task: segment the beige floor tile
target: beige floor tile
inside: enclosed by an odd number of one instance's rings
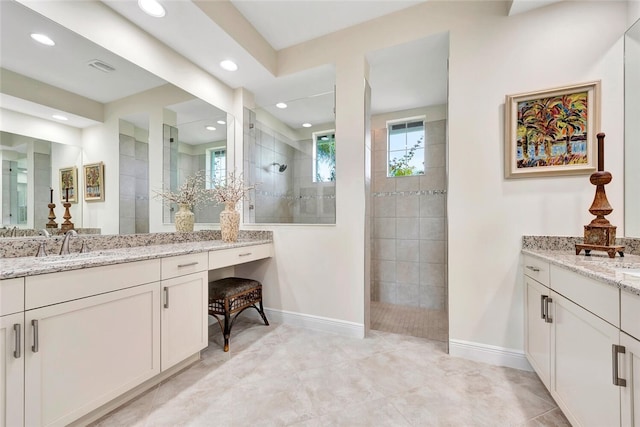
[[[210,327],[210,346],[203,351],[201,360],[100,420],[93,425],[102,427],[141,426],[149,427],[170,426],[300,426],[305,427],[328,426],[516,426],[529,427],[546,425],[564,427],[569,425],[540,381],[533,373],[498,367],[448,356],[444,342],[374,330],[364,339],[355,339],[279,324],[266,326],[249,317],[244,320],[240,318],[232,331],[230,352],[223,353],[217,325]]]

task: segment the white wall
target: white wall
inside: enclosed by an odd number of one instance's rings
[[[587,176],[534,179],[505,180],[503,168],[504,95],[601,79],[602,83],[602,129],[606,134],[606,167],[615,179],[607,188],[610,203],[615,209],[610,219],[622,232],[622,35],[626,27],[626,2],[566,2],[507,18],[504,2],[428,2],[377,20],[290,48],[279,52],[280,69],[289,72],[356,57],[367,52],[445,31],[450,31],[448,203],[450,338],[514,349],[523,349],[523,305],[519,267],[521,238],[524,234],[582,235],[583,226],[592,219],[588,211],[595,191]],[[306,235],[283,233],[276,229],[278,256],[299,260],[298,249],[313,242],[314,254],[337,254],[344,241],[359,240],[358,232],[312,241]],[[278,290],[291,298],[283,298],[285,310],[302,307],[300,295],[314,294],[336,278],[323,274],[323,266],[303,265],[309,270],[305,281]],[[361,321],[360,301],[358,297],[341,319]],[[315,312],[330,316],[336,311],[331,306],[319,307],[315,304]],[[337,189],[344,188],[346,177],[342,168],[338,168]],[[358,188],[337,197],[358,197]],[[295,266],[283,265],[278,271],[296,272]],[[364,218],[353,218],[352,227],[359,227]],[[338,112],[347,107],[339,99],[336,107]],[[337,82],[345,70],[337,68]],[[351,268],[361,268],[357,258]],[[360,283],[352,283],[353,288],[363,289]],[[338,125],[338,133],[346,131]]]

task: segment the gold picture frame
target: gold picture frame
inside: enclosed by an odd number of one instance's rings
[[[580,84],[506,96],[505,105],[505,178],[517,178],[564,175],[589,174],[596,170],[597,160],[596,135],[600,130],[600,80]]]
[[[71,166],[72,167],[59,168],[60,198],[61,202],[78,203],[78,198],[77,194],[78,182],[77,167]]]
[[[97,163],[87,164],[83,166],[84,172],[84,201],[105,201],[104,186],[104,165],[102,161]]]

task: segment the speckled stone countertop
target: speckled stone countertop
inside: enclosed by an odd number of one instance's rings
[[[10,257],[0,258],[0,279],[6,279],[101,266],[181,255],[234,248],[269,243],[273,243],[271,233],[263,233],[248,234],[239,238],[237,242],[231,243],[225,243],[221,240],[200,240],[184,241],[184,236],[179,236],[177,243],[154,244],[142,246],[119,247],[115,248],[94,250],[83,254],[76,252],[69,255],[51,255],[44,257],[27,256],[23,257]]]
[[[548,240],[543,236],[524,236],[522,253],[534,256],[555,265],[560,266],[589,278],[603,282],[627,292],[640,295],[640,278],[623,273],[628,269],[640,269],[640,255],[628,254],[622,257],[609,258],[606,253],[592,251],[590,256],[585,256],[584,252],[580,255],[575,255],[575,249],[571,250],[572,244],[574,248],[576,238],[565,238],[569,241],[562,241],[563,238],[553,237]]]

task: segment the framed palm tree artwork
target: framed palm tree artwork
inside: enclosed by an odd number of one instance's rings
[[[84,197],[85,201],[104,201],[105,196],[104,191],[104,164],[101,162],[84,165]]]
[[[594,172],[597,164],[596,135],[600,131],[600,80],[581,84],[540,91],[505,96],[505,178],[515,178],[560,175],[588,174]]]

